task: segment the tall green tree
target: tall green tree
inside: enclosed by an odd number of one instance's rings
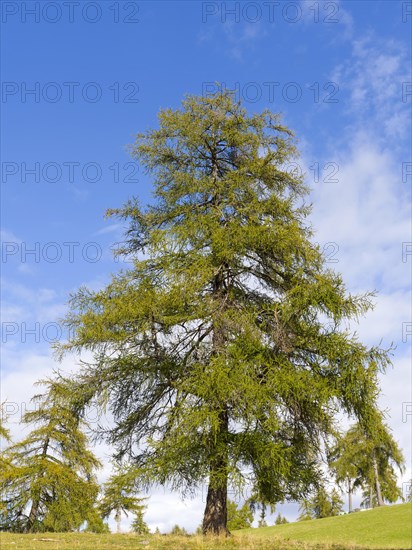
[[[346,484],[349,496],[349,511],[352,511],[352,493],[355,488],[363,488],[364,497],[363,504],[371,507],[383,505],[385,500],[389,502],[396,502],[402,495],[397,483],[396,470],[403,471],[404,459],[402,452],[392,435],[388,426],[383,422],[381,413],[375,413],[375,427],[372,432],[368,432],[359,424],[353,425],[337,443],[331,451],[329,458],[330,466],[335,473],[337,482],[341,484]]]
[[[2,511],[0,521],[0,529],[25,532],[44,531],[64,531],[76,529],[87,519],[87,515],[97,496],[98,488],[93,471],[101,465],[87,447],[87,439],[82,430],[84,423],[80,419],[67,394],[67,387],[57,382],[43,381],[47,388],[47,393],[33,397],[34,410],[26,412],[22,420],[23,424],[35,426],[26,438],[8,448],[5,454],[8,466],[0,472],[0,483],[2,491]]]
[[[143,499],[136,497],[136,477],[133,470],[119,470],[110,477],[103,487],[103,496],[99,503],[99,507],[102,518],[107,519],[114,511],[114,516],[117,526],[117,532],[121,533],[121,517],[123,512],[127,518],[129,513],[135,514],[135,527],[145,531],[145,525],[143,521],[143,511],[145,507],[142,503]]]
[[[222,90],[210,97],[186,97],[180,110],[165,109],[159,113],[159,128],[138,135],[131,154],[153,178],[155,203],[143,208],[134,197],[122,208],[108,212],[130,223],[122,251],[134,264],[116,275],[105,289],[95,292],[82,287],[71,299],[70,311],[65,320],[71,336],[59,353],[90,351],[94,356],[76,379],[85,404],[102,395],[116,422],[104,435],[117,448],[118,456],[133,460],[143,482],[167,484],[186,492],[209,480],[202,532],[227,533],[227,486],[247,484],[257,487],[265,501],[275,503],[290,498],[300,500],[320,476],[316,460],[321,440],[331,434],[337,410],[356,415],[366,426],[376,401],[378,369],[384,370],[389,361],[387,353],[377,347],[368,348],[341,327],[371,308],[371,295],[353,296],[347,293],[341,277],[328,269],[319,246],[313,244],[305,199],[308,191],[302,179],[284,168],[297,154],[292,133],[271,112],[249,115],[230,93]]]

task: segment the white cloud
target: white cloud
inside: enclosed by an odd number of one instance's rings
[[[395,288],[408,286],[409,278],[408,267],[402,257],[402,243],[410,241],[410,220],[408,195],[407,190],[400,182],[400,166],[389,152],[381,149],[372,137],[361,136],[354,134],[350,145],[346,150],[338,151],[331,155],[336,159],[339,170],[337,174],[338,183],[325,183],[321,181],[314,189],[312,194],[314,203],[313,222],[318,242],[335,242],[339,248],[335,257],[338,261],[336,268],[343,270],[351,285],[372,289],[376,286],[383,288]]]
[[[396,140],[407,137],[410,128],[409,107],[410,99],[405,97],[406,87],[410,79],[409,62],[408,53],[403,45],[394,40],[384,40],[370,34],[352,42],[352,56],[336,67],[331,76],[331,80],[339,83],[340,90],[350,96],[346,112],[355,117],[357,121],[361,121],[364,128],[374,129],[376,133],[375,138],[382,138],[389,147],[388,139],[394,140],[389,144],[396,149]]]
[[[341,273],[350,292],[377,291],[374,310],[369,312],[357,325],[351,325],[361,340],[369,345],[377,345],[382,338],[382,347],[389,347],[392,342],[396,347],[393,353],[393,367],[381,378],[380,407],[387,412],[387,421],[405,454],[407,469],[399,481],[404,482],[411,478],[411,433],[412,415],[405,415],[405,407],[412,407],[410,337],[403,332],[403,324],[412,321],[410,281],[412,258],[404,255],[404,244],[412,241],[409,185],[402,181],[402,162],[407,143],[404,139],[410,126],[407,106],[401,99],[402,84],[406,79],[406,52],[396,41],[372,40],[368,37],[353,42],[352,55],[337,67],[331,79],[338,82],[349,98],[346,110],[350,123],[337,140],[326,142],[323,162],[333,160],[338,165],[337,182],[329,183],[321,180],[312,191],[314,206],[312,220],[316,233],[315,240],[321,243],[334,242],[338,248],[330,267]],[[306,146],[303,162],[306,173],[310,174],[310,147]]]

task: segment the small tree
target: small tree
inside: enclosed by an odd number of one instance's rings
[[[241,506],[243,507],[238,507],[236,503],[230,500],[228,502],[228,513],[227,524],[229,530],[235,530],[247,528],[251,527],[253,520],[253,513],[250,508],[249,504],[246,502]]]
[[[25,413],[22,423],[36,426],[24,440],[9,447],[5,454],[9,466],[1,471],[0,476],[2,495],[3,513],[0,520],[0,528],[4,530],[32,532],[37,531],[66,531],[79,528],[85,519],[97,496],[98,487],[93,471],[101,465],[88,449],[86,437],[80,428],[85,427],[85,422],[80,419],[67,386],[59,382],[41,381],[47,387],[47,393],[35,396],[32,401],[36,404],[36,409]]]
[[[341,514],[343,505],[343,501],[341,495],[337,490],[336,488],[333,488],[331,492],[330,499],[330,516],[336,516]]]
[[[106,533],[110,533],[110,529],[108,523],[104,521],[100,514],[99,508],[95,505],[94,507],[90,509],[87,517],[87,521],[85,529],[85,532],[90,532],[100,534]]]
[[[141,535],[145,534],[149,534],[149,528],[143,517],[143,509],[139,509],[135,511],[135,517],[132,522],[131,527],[132,531],[136,533]]]
[[[121,517],[123,512],[127,518],[129,513],[136,514],[136,520],[139,524],[139,518],[143,521],[142,517],[145,506],[142,503],[143,499],[136,496],[137,491],[136,482],[136,474],[130,469],[118,469],[103,486],[103,496],[99,503],[99,507],[101,515],[104,519],[107,518],[114,512],[114,516],[117,526],[117,533],[121,533]]]
[[[178,525],[177,523],[172,529],[170,532],[171,535],[178,536],[187,536],[188,534],[186,530]]]
[[[278,514],[275,521],[275,525],[285,524],[288,523],[288,520],[279,513]]]
[[[298,519],[299,521],[311,519],[317,519],[339,515],[342,510],[343,501],[337,491],[334,488],[330,494],[324,486],[320,486],[316,491],[311,498],[303,500],[300,507],[301,514]]]
[[[274,513],[276,506],[272,503],[266,502],[264,498],[259,495],[258,490],[255,490],[252,495],[247,501],[248,504],[253,514],[259,511],[258,527],[267,527],[266,517],[266,513],[268,507],[271,513]]]

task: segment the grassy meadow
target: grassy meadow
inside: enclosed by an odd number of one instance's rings
[[[194,536],[110,534],[67,533],[31,534],[24,535],[9,533],[0,533],[0,544],[1,550],[11,549],[90,550],[108,549],[113,550],[146,548],[156,550],[211,550],[220,549],[257,550],[311,550],[412,549],[412,504],[403,504],[384,507],[343,516],[294,523],[257,529],[248,529],[234,532],[231,538],[221,538]]]

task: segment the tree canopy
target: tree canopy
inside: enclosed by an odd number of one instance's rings
[[[6,530],[31,532],[40,531],[68,531],[78,528],[87,518],[97,496],[98,487],[94,474],[95,469],[100,467],[100,463],[87,447],[87,439],[81,428],[85,425],[71,405],[67,393],[67,386],[54,381],[43,381],[47,388],[47,393],[33,397],[36,408],[25,413],[21,422],[34,426],[28,436],[21,441],[10,446],[4,453],[5,465],[0,472],[1,501],[0,514],[0,529]]]
[[[344,328],[347,320],[356,319],[372,307],[372,294],[352,295],[347,292],[341,276],[328,269],[319,246],[313,243],[306,198],[308,191],[302,177],[289,173],[285,166],[298,156],[293,133],[281,123],[279,116],[268,111],[250,116],[229,91],[220,90],[211,97],[188,96],[179,109],[163,109],[159,115],[159,128],[138,134],[131,152],[153,180],[154,203],[143,207],[135,197],[122,207],[107,212],[129,223],[122,252],[133,262],[131,268],[120,271],[104,289],[95,292],[83,287],[72,296],[65,322],[71,338],[59,348],[60,353],[90,351],[95,358],[84,365],[75,382],[85,405],[99,399],[112,412],[115,423],[101,434],[117,449],[117,458],[131,460],[143,484],[166,483],[184,492],[194,490],[208,479],[208,491],[202,531],[227,532],[227,484],[255,486],[262,502],[272,503],[305,497],[321,476],[317,460],[323,441],[334,432],[334,420],[338,410],[355,416],[368,431],[376,404],[378,370],[384,370],[389,361],[387,352],[377,347],[367,347]]]
[[[124,513],[127,517],[130,512],[135,515],[132,529],[144,532],[148,531],[143,519],[143,510],[145,507],[142,503],[142,499],[136,496],[136,477],[133,470],[128,470],[120,471],[116,471],[103,486],[103,496],[99,503],[98,507],[102,518],[107,519],[114,511],[117,524],[117,532],[120,533],[121,514]]]

